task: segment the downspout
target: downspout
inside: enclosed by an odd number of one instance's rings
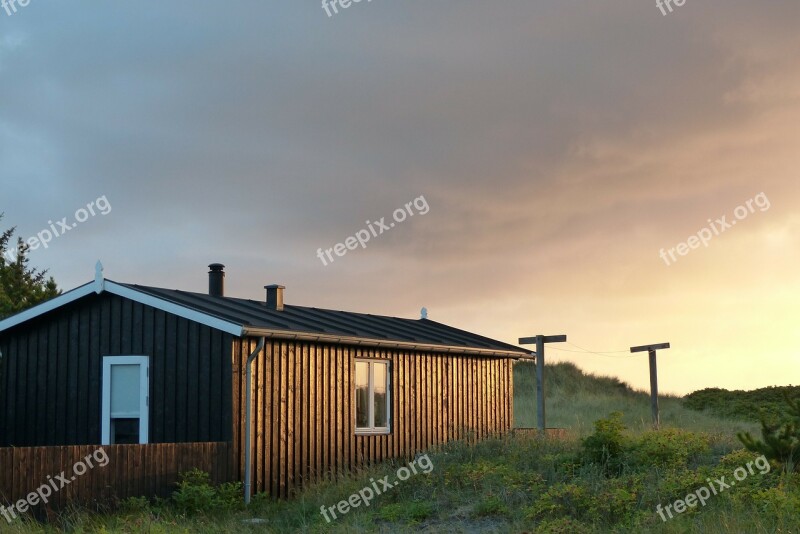
[[[252,395],[251,391],[252,373],[251,365],[263,348],[265,344],[265,337],[261,337],[255,350],[249,356],[246,363],[246,395],[245,434],[245,469],[244,492],[244,501],[245,505],[249,505],[251,498],[251,406],[252,402],[251,399]]]

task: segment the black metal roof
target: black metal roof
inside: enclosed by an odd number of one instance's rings
[[[240,324],[247,329],[260,329],[365,339],[372,340],[433,345],[525,354],[529,354],[529,350],[445,325],[428,319],[417,320],[291,305],[287,305],[280,311],[267,308],[265,302],[229,297],[212,296],[205,294],[151,287],[132,284],[119,284],[126,287],[229,322]]]

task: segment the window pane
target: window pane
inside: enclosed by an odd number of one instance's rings
[[[368,412],[369,404],[369,364],[366,362],[356,362],[356,374],[355,378],[356,396],[356,428],[369,428],[369,416]]]
[[[139,429],[140,419],[128,418],[111,419],[111,432],[112,444],[138,444],[140,440]]]
[[[387,391],[388,365],[384,363],[373,363],[373,370],[374,404],[374,426],[378,428],[388,426],[387,415]]]
[[[131,365],[111,365],[111,404],[110,408],[112,417],[116,416],[125,417],[138,417],[140,406],[140,365],[135,364]]]

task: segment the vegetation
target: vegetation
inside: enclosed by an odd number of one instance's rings
[[[780,387],[769,387],[748,391],[732,391],[716,388],[708,388],[691,393],[684,398],[684,406],[693,410],[704,411],[720,417],[745,420],[750,420],[756,422],[765,419],[773,424],[782,418],[786,410],[785,398],[788,396],[792,398],[800,397],[800,386],[784,386]]]
[[[194,469],[181,475],[177,490],[173,494],[172,500],[175,507],[179,512],[189,515],[195,514],[224,513],[242,509],[244,505],[242,500],[243,490],[242,482],[226,483],[216,487],[211,484],[209,474],[196,469]]]
[[[632,390],[629,385],[614,377],[600,377],[583,373],[574,365],[566,363],[547,366],[546,377],[547,427],[568,428],[577,437],[584,437],[593,432],[595,421],[613,412],[621,412],[625,426],[635,432],[641,432],[651,429],[650,392]],[[731,419],[721,417],[710,411],[697,411],[686,407],[682,397],[661,394],[659,398],[661,423],[666,428],[673,427],[712,435],[715,440],[725,441],[731,446],[739,446],[735,437],[738,432],[752,432],[758,429],[757,418]],[[515,408],[514,413],[516,427],[536,427],[535,364],[516,364],[514,375]]]
[[[631,390],[616,380],[584,375],[572,365],[559,364],[547,368],[548,414],[557,425],[570,429],[567,439],[542,438],[520,433],[473,444],[453,443],[429,455],[434,468],[428,475],[420,473],[377,497],[366,507],[362,506],[328,523],[320,513],[320,507],[334,505],[385,475],[392,475],[403,462],[392,462],[305,489],[292,501],[274,501],[258,496],[248,511],[241,510],[233,497],[240,488],[212,487],[205,476],[195,472],[184,477],[171,500],[152,503],[132,498],[115,514],[96,515],[74,512],[63,514],[59,524],[68,532],[151,532],[158,533],[275,532],[341,533],[394,532],[524,532],[541,534],[640,533],[796,532],[800,530],[800,473],[754,472],[734,486],[664,522],[656,512],[656,506],[671,504],[722,476],[731,481],[735,470],[755,460],[759,453],[744,450],[735,435],[736,431],[755,432],[756,423],[731,421],[685,408],[679,398],[663,398],[662,430],[650,430],[648,395]],[[521,363],[516,370],[517,413],[535,408],[530,366]],[[14,533],[55,531],[55,527],[19,523],[7,529]]]
[[[763,441],[757,440],[747,432],[739,434],[739,438],[748,450],[762,454],[769,460],[787,472],[800,471],[800,398],[793,400],[788,395],[784,398],[788,409],[779,423],[771,423],[765,418],[761,420]]]
[[[60,294],[55,281],[52,277],[47,277],[47,270],[42,271],[29,267],[29,259],[27,255],[29,247],[18,237],[16,247],[9,250],[15,230],[13,226],[0,234],[0,320],[24,310]]]

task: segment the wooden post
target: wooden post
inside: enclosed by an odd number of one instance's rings
[[[537,400],[537,423],[539,431],[544,435],[545,431],[545,409],[544,376],[544,365],[545,361],[544,352],[544,343],[543,336],[539,335],[536,338],[536,378]]]
[[[658,429],[660,425],[660,418],[658,402],[658,391],[657,368],[656,351],[660,349],[667,349],[671,347],[669,343],[656,344],[629,348],[631,352],[642,352],[647,351],[649,356],[650,385],[651,393],[651,410],[654,429]]]
[[[659,429],[660,421],[658,399],[657,369],[656,356],[656,350],[648,350],[649,358],[650,384],[651,392],[651,410],[654,427]]]
[[[537,405],[537,425],[542,437],[545,433],[546,429],[545,406],[544,365],[545,365],[544,348],[545,343],[556,342],[564,342],[568,339],[566,335],[545,336],[541,335],[537,335],[532,337],[520,338],[518,344],[536,344],[536,383]]]

